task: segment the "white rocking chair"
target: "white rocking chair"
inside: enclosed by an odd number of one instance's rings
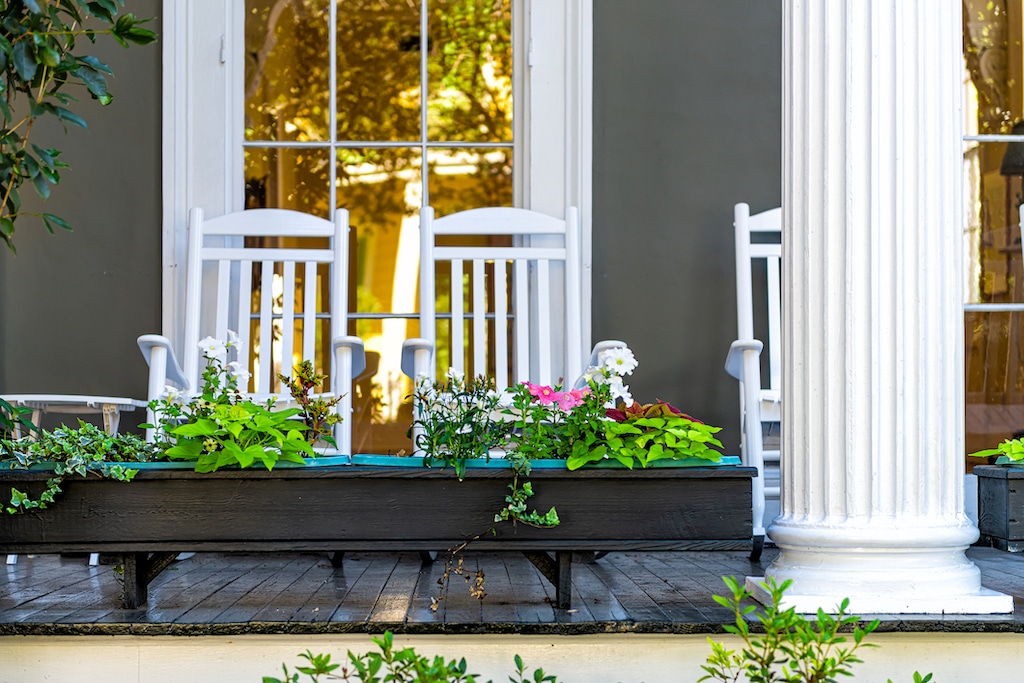
[[[765,428],[774,429],[781,423],[781,293],[780,288],[781,266],[781,207],[750,216],[748,204],[740,203],[734,208],[735,222],[738,338],[730,347],[725,366],[728,373],[740,381],[741,439],[742,464],[758,468],[758,476],[753,479],[753,542],[752,559],[758,559],[764,544],[766,521],[776,517],[780,495],[780,448],[764,448]],[[758,262],[764,263],[763,307],[767,333],[769,381],[767,386],[762,385],[761,358],[764,342],[755,337],[753,271],[762,272]],[[766,514],[769,503],[774,503]]]
[[[473,209],[435,219],[432,207],[423,207],[420,217],[420,337],[406,341],[403,347],[402,372],[413,378],[435,376],[433,356],[440,322],[449,321],[446,347],[451,350],[450,366],[469,377],[481,375],[493,377],[497,391],[527,380],[548,386],[561,380],[569,386],[585,371],[581,307],[582,299],[580,233],[577,210],[570,206],[564,219],[521,208],[497,207]],[[595,363],[601,351],[626,345],[618,340],[598,343],[590,357]],[[448,281],[447,291],[435,293],[435,281]],[[437,311],[437,302],[446,298],[451,302],[447,310]]]
[[[366,367],[362,340],[346,334],[348,294],[348,211],[337,209],[334,222],[295,211],[279,209],[253,209],[204,220],[203,210],[194,207],[189,213],[185,327],[182,367],[168,338],[154,333],[138,337],[138,344],[149,367],[148,400],[159,398],[171,382],[189,394],[198,390],[202,369],[198,342],[206,335],[226,341],[229,329],[238,334],[241,348],[252,348],[253,353],[238,359],[252,375],[249,397],[260,402],[273,395],[283,407],[291,400],[276,374],[290,376],[297,361],[312,360],[318,373],[329,375],[334,395],[342,396],[336,407],[343,420],[336,426],[334,437],[340,454],[351,453],[352,381]]]

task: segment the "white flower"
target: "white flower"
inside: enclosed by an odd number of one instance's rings
[[[458,370],[453,367],[449,367],[448,371],[446,372],[446,376],[449,381],[454,384],[461,384],[463,381],[465,376],[463,372]]]
[[[226,359],[227,351],[224,342],[209,336],[200,341],[198,345],[203,354],[207,359],[218,360],[222,362]]]
[[[513,404],[515,393],[513,389],[510,387],[498,392],[494,392],[496,395],[496,407],[501,408],[511,408]],[[488,391],[488,395],[492,394]]]
[[[238,334],[234,331],[229,329],[227,332],[228,339],[226,345],[230,347],[239,345],[240,341]]]
[[[622,400],[628,408],[633,404],[633,399],[628,389],[628,386],[624,385],[621,378],[617,376],[610,377],[607,383],[610,389],[611,395],[611,405],[606,405],[606,407],[614,407],[618,399]]]
[[[603,355],[602,366],[620,377],[626,375],[631,374],[638,364],[632,351],[627,347],[617,347],[605,351]]]
[[[177,402],[182,398],[182,392],[169,385],[165,385],[165,388],[162,397],[165,400],[172,403]]]
[[[251,375],[243,365],[238,361],[231,361],[226,367],[228,373],[240,384],[246,385],[251,376]]]

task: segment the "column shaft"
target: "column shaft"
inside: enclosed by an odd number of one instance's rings
[[[786,0],[784,13],[783,326],[784,341],[782,513],[768,531],[782,552],[765,574],[778,580],[793,579],[792,602],[832,609],[845,596],[854,610],[892,612],[993,611],[980,605],[980,573],[963,553],[978,533],[963,511],[963,318],[961,285],[960,2],[951,0]]]

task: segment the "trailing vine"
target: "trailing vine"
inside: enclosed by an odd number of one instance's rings
[[[78,429],[65,427],[42,432],[37,440],[21,439],[0,439],[0,461],[7,461],[11,469],[26,470],[39,463],[53,463],[53,470],[41,493],[35,496],[12,487],[9,501],[1,505],[6,514],[19,514],[30,510],[47,508],[62,491],[63,482],[71,476],[99,476],[121,481],[131,481],[138,471],[120,463],[158,460],[163,455],[158,448],[131,433],[111,435],[95,425],[80,420]]]

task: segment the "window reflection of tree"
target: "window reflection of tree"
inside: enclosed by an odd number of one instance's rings
[[[964,158],[967,217],[965,244],[969,261],[967,291],[969,303],[1018,303],[1024,300],[1017,192],[1021,180],[1000,174],[1006,143],[984,142],[966,144]],[[1021,48],[1022,9],[1020,0],[963,0],[963,56],[967,78],[968,134],[1010,134],[1014,122],[1024,118],[1024,55]],[[1006,437],[1024,425],[1024,339],[1020,312],[968,312],[965,317],[966,339],[966,453]]]
[[[420,53],[420,4],[418,0],[337,0],[337,34],[329,36],[330,0],[246,0],[245,139],[251,143],[278,141],[315,146],[324,150],[248,146],[245,153],[246,207],[279,206],[326,216],[330,213],[330,163],[334,163],[336,206],[349,208],[353,230],[358,233],[350,286],[359,312],[390,311],[399,224],[416,213],[426,194],[439,215],[477,206],[512,204],[512,85],[511,0],[430,0],[427,51],[426,137],[421,130]],[[335,40],[336,116],[331,137],[329,41]],[[359,320],[354,331],[365,338],[380,334],[380,320]],[[425,178],[422,149],[429,148]],[[386,401],[377,396],[370,402],[380,408]],[[334,148],[334,161],[324,154]],[[409,189],[426,185],[427,192]]]

